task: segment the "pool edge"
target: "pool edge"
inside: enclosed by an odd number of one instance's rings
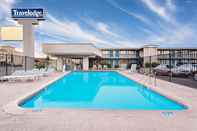
[[[167,98],[168,99],[173,101],[182,106],[186,107],[187,108],[180,111],[190,111],[191,109],[191,105],[187,102],[179,97],[180,96],[174,95],[173,96],[168,92],[159,90],[159,88],[155,87],[153,86],[155,85],[150,84],[146,82],[147,83],[143,83],[143,82],[136,79],[134,79],[128,76],[129,75],[121,71],[115,71],[118,73],[129,79],[134,81],[142,85],[146,88],[148,88],[153,91]]]
[[[19,105],[28,99],[32,97],[43,90],[44,89],[49,85],[60,79],[65,76],[71,73],[71,71],[67,71],[69,72],[65,72],[59,76],[58,76],[51,80],[46,83],[42,84],[39,88],[36,88],[36,89],[32,91],[27,93],[21,97],[17,98],[16,100],[12,101],[9,103],[3,106],[3,111],[9,114],[24,114],[24,113],[29,111],[33,111],[36,109],[31,109],[23,108]]]

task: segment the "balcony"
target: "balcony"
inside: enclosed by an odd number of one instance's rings
[[[139,57],[135,54],[122,54],[116,55],[106,54],[102,54],[102,57],[105,58],[137,58]]]
[[[197,59],[196,56],[197,55],[171,55],[171,59]],[[160,55],[159,54],[158,59],[170,59],[170,55],[169,54],[165,54],[164,55]]]

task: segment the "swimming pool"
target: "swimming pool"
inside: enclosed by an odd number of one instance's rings
[[[51,84],[45,89],[39,92],[39,93],[20,104],[21,107],[26,108],[42,109],[43,108],[74,108],[81,109],[79,108],[92,109],[112,109],[135,110],[182,110],[186,109],[186,107],[157,93],[132,80],[131,80],[116,72],[81,72],[75,71],[77,72],[72,72]]]

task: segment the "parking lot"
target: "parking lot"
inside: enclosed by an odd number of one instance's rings
[[[193,88],[197,89],[197,81],[195,80],[191,77],[172,77],[171,81],[170,80],[169,76],[157,76],[157,79],[161,79],[166,81],[172,82],[178,84],[187,86]]]

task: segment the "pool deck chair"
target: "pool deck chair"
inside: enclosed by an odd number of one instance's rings
[[[52,68],[48,68],[47,70],[43,69],[40,70],[36,69],[24,71],[25,70],[20,70],[16,71],[13,73],[11,74],[13,75],[5,76],[0,77],[0,81],[6,81],[10,82],[19,81],[30,81],[30,80],[32,81],[40,79],[40,77],[47,76],[48,76],[54,72],[54,69]]]
[[[129,72],[136,72],[137,68],[137,64],[132,64],[130,69]]]

